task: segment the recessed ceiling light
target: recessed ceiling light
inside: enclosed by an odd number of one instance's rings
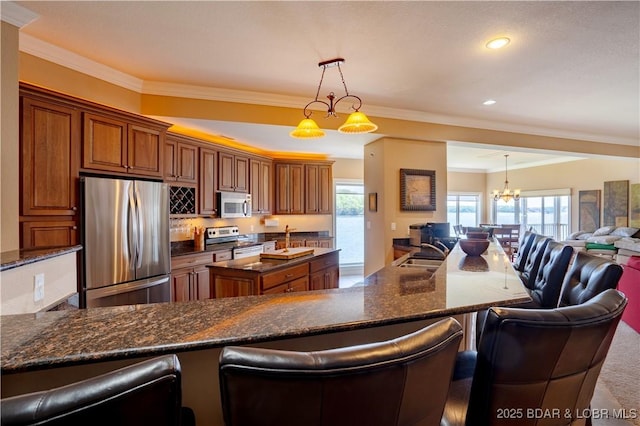
[[[486,45],[487,48],[492,49],[499,49],[509,44],[510,43],[510,39],[506,37],[501,37],[489,41]]]
[[[489,99],[485,101],[484,100],[483,105],[488,105],[486,106],[493,105],[497,102],[496,101],[492,99]]]

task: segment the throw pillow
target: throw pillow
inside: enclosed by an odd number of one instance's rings
[[[566,239],[569,240],[574,240],[578,239],[579,236],[584,234],[587,232],[585,231],[579,231],[569,234]]]
[[[608,235],[615,229],[615,226],[604,226],[594,231],[593,236],[597,236]]]
[[[609,234],[611,235],[625,237],[629,237],[633,235],[640,230],[638,228],[626,227],[618,227]]]

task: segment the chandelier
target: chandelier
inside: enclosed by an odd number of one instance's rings
[[[358,111],[362,105],[361,98],[348,92],[340,66],[340,64],[344,62],[344,58],[337,58],[318,63],[318,67],[322,68],[322,73],[315,98],[305,106],[303,113],[305,117],[289,135],[295,138],[318,138],[324,136],[325,132],[320,128],[314,120],[310,118],[312,112],[308,109],[312,104],[317,103],[324,104],[327,108],[327,117],[331,116],[336,117],[338,116],[335,110],[336,105],[344,99],[351,98],[354,102],[351,107],[354,111],[338,129],[339,132],[351,134],[368,133],[377,130],[378,126],[371,122],[364,113]],[[324,76],[326,69],[337,66],[345,92],[344,96],[337,98],[334,92],[330,92],[327,98],[329,102],[318,99]]]
[[[509,183],[507,175],[507,168],[508,154],[505,154],[505,183],[503,191],[495,190],[493,192],[493,198],[496,202],[502,199],[506,204],[512,199],[519,200],[520,196],[520,190],[516,189],[512,192],[509,188]]]

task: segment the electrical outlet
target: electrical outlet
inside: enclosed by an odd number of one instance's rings
[[[391,230],[394,231],[396,230],[396,224],[397,223],[393,222],[391,224]]]
[[[253,232],[254,232],[254,225],[252,225],[254,224],[250,225],[250,231]]]
[[[44,298],[44,273],[42,273],[34,275],[34,302],[38,302],[43,300]]]

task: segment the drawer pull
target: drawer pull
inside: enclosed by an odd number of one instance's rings
[[[290,273],[288,274],[287,275],[286,273],[285,278],[289,278],[293,276],[295,274]]]

